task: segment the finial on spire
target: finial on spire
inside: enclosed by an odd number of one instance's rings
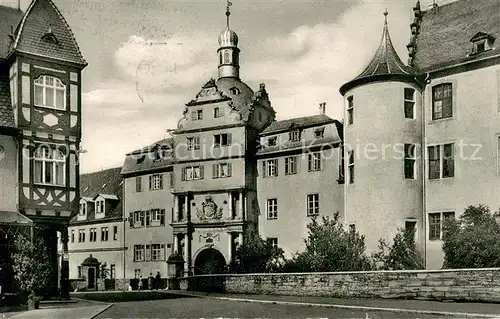
[[[384,13],[383,13],[385,17],[385,22],[387,25],[387,18],[388,12],[387,8],[386,8]]]
[[[227,19],[227,28],[229,31],[229,24],[230,10],[230,6],[233,4],[229,1],[231,0],[227,0],[226,13],[225,12]]]

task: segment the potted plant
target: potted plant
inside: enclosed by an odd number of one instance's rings
[[[28,310],[38,309],[40,297],[37,294],[44,290],[50,283],[52,272],[52,266],[50,262],[49,254],[42,238],[37,236],[27,236],[23,234],[18,234],[14,242],[14,249],[12,257],[13,263],[14,276],[22,292],[28,295]]]

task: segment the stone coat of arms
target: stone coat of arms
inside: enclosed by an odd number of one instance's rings
[[[223,209],[218,207],[216,203],[213,200],[211,196],[207,196],[202,204],[202,208],[201,209],[197,207],[197,214],[198,218],[202,221],[217,220],[222,218],[222,213]]]

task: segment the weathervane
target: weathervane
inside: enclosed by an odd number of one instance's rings
[[[227,21],[227,29],[229,29],[229,24],[230,10],[230,6],[233,4],[228,0],[227,1],[226,13]]]

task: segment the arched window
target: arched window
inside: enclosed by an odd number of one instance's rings
[[[52,185],[65,186],[65,168],[66,162],[64,153],[61,150],[49,148],[48,146],[41,146],[35,151],[34,166],[34,171],[35,183],[39,184]]]
[[[224,51],[224,64],[228,64],[232,63],[230,61],[230,55],[228,50]]]
[[[66,87],[59,78],[51,76],[45,75],[40,75],[34,82],[34,95],[35,105],[44,107],[64,110],[66,107]]]

